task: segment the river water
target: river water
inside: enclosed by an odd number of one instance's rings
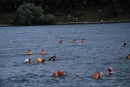
[[[130,54],[130,23],[114,23],[112,24],[91,24],[69,25],[62,25],[40,26],[24,26],[4,27],[0,27],[0,87],[130,87],[130,60],[124,57]],[[59,70],[67,70],[67,75],[60,77],[50,77],[54,72]],[[89,76],[100,71],[104,73],[102,78],[96,79],[87,78],[86,76]],[[37,64],[35,59],[39,57],[46,60],[46,64]],[[108,67],[113,67],[116,73],[111,76],[108,73]],[[24,63],[24,60],[29,58],[33,60],[33,64],[28,64]],[[54,55],[56,55],[56,61],[48,61],[49,58]],[[27,50],[32,50],[33,55],[26,55]],[[40,53],[43,48],[47,53],[46,55],[41,55]],[[77,44],[69,41],[74,39],[77,39]],[[127,42],[128,46],[126,48],[122,45]],[[81,39],[85,39],[87,42],[81,42]],[[59,43],[60,40],[64,40],[62,44]],[[14,43],[10,44],[11,40]]]

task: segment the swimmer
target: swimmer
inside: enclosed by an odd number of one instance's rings
[[[32,53],[29,49],[27,52],[27,55],[31,55]]]
[[[64,76],[66,71],[60,70],[61,71],[54,72],[52,76],[56,77],[57,76]]]
[[[45,63],[47,61],[44,59],[43,58],[42,63]]]
[[[82,39],[82,42],[85,42],[85,39]]]
[[[42,49],[41,54],[44,55],[47,53]]]
[[[61,39],[59,43],[63,43],[63,41]]]
[[[110,75],[114,74],[115,73],[112,67],[109,67],[108,70]]]
[[[61,70],[59,71],[58,72],[58,76],[64,76],[66,71]]]
[[[75,39],[72,41],[75,43],[78,41]]]
[[[100,72],[95,74],[94,74],[90,77],[93,78],[97,79],[101,77],[102,77],[103,73],[104,72]]]
[[[10,41],[10,44],[13,44],[13,41]]]
[[[55,61],[56,57],[55,55],[50,58],[48,59],[51,61]]]
[[[128,44],[124,43],[124,47],[128,46],[126,45]]]
[[[126,58],[130,59],[130,53],[127,57],[126,55]]]

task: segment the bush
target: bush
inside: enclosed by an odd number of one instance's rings
[[[37,24],[41,25],[44,24],[45,24],[45,16],[39,16],[41,17],[37,18]]]

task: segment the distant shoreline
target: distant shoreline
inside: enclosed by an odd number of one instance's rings
[[[104,24],[117,23],[130,23],[130,21],[112,21],[111,23],[111,21],[97,22],[89,22],[85,21],[87,22],[59,22],[55,24],[51,24],[54,25],[70,25],[83,24]],[[0,24],[0,27],[5,27],[16,26],[18,25],[8,24]],[[26,25],[29,26],[43,26],[41,25]]]
[[[56,24],[59,25],[65,25],[78,24],[102,24],[115,23],[130,23],[130,21],[117,21],[109,22],[111,21],[106,21],[104,22],[60,22]]]

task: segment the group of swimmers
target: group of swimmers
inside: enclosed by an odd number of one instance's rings
[[[45,63],[47,61],[45,59],[37,58],[36,62],[37,60],[37,63]],[[49,58],[50,61],[55,61],[56,57],[55,55]],[[23,62],[28,63],[32,63],[32,59],[25,59],[25,61]],[[41,52],[40,53],[40,54],[45,55],[46,53],[46,52],[43,48]],[[27,55],[31,55],[32,54],[31,50],[28,50],[27,53]]]
[[[52,76],[55,77],[59,76],[63,76],[67,74],[68,73],[64,70],[62,70],[54,72]],[[103,76],[103,72],[99,72],[97,73],[96,73],[91,76],[88,77],[91,78],[97,79]],[[36,59],[37,63],[45,63],[47,61],[44,59],[38,58]],[[109,67],[108,70],[110,75],[114,74],[115,73],[113,69],[111,68],[113,67]],[[51,61],[55,61],[56,56],[55,55],[51,57],[48,59]],[[25,59],[25,63],[32,63],[32,59]]]
[[[103,76],[103,72],[100,71],[100,72],[94,74],[88,77],[91,78],[97,79]],[[57,77],[57,76],[61,76],[65,75],[66,71],[61,70],[61,71],[54,72],[52,76]],[[108,68],[109,75],[113,75],[115,73],[113,68],[111,67]],[[130,54],[126,57],[129,59],[130,59]],[[128,44],[124,43],[124,47],[128,46],[126,45]]]
[[[67,72],[63,70],[58,71],[54,72],[52,76],[57,77],[58,76],[62,76],[66,75]],[[88,77],[91,78],[97,79],[103,76],[103,72],[99,72],[94,74],[90,76]],[[115,73],[112,67],[109,67],[108,69],[109,75],[113,75]]]
[[[71,40],[68,41],[71,42],[76,43],[78,41],[75,39]],[[81,39],[81,42],[85,42],[86,40],[85,39]],[[63,40],[60,40],[59,43],[63,43]]]
[[[40,54],[45,55],[46,53],[44,50],[43,48]],[[32,53],[29,49],[27,52],[27,55],[31,55]]]
[[[67,71],[59,70],[61,71],[54,72],[52,76],[55,76],[53,77],[58,76],[64,76],[66,72]],[[47,61],[45,59],[37,58],[36,61],[38,63],[45,63]],[[55,61],[56,60],[56,56],[55,55],[51,57],[50,56],[49,61]],[[23,62],[28,63],[32,63],[33,62],[32,59],[25,59],[25,61]],[[41,50],[40,54],[45,55],[46,53],[42,48],[42,52]],[[27,53],[27,55],[31,55],[32,54],[31,50],[28,50]]]
[[[54,72],[52,76],[55,77],[59,76],[63,76],[66,75],[67,72],[65,70],[62,70]],[[103,72],[99,72],[94,74],[88,77],[92,78],[97,79],[103,76]],[[36,62],[37,60],[37,63],[44,63],[47,61],[45,59],[37,58]],[[112,67],[109,67],[108,70],[109,74],[112,75],[115,73]],[[56,57],[55,55],[49,58],[50,61],[55,61]],[[32,60],[30,59],[26,59],[25,62],[32,63]],[[42,49],[41,53],[40,54],[44,55],[47,53]],[[27,52],[27,55],[31,55],[32,53],[29,49]],[[130,53],[126,58],[130,59]],[[128,44],[124,43],[124,47],[128,46],[126,45]],[[75,38],[73,41],[73,42],[77,42]],[[61,39],[60,42],[61,43],[63,43]],[[84,43],[84,41],[86,40],[82,39]]]
[[[97,79],[103,76],[103,72],[99,72],[97,73],[96,73],[90,76],[87,76],[87,78],[92,78]],[[113,75],[115,73],[112,67],[109,67],[108,69],[109,75]]]
[[[47,61],[45,59],[37,58],[36,62],[37,60],[37,63],[45,63]],[[50,61],[55,61],[56,60],[56,56],[55,55],[49,58]],[[32,59],[25,59],[25,62],[28,63],[32,63]],[[40,53],[40,54],[45,55],[46,53],[46,52],[43,48],[41,52]],[[31,55],[32,54],[31,50],[28,50],[27,53],[27,55]]]
[[[73,42],[76,43],[78,41],[75,39],[71,40],[69,40],[69,42]],[[81,39],[81,42],[86,42],[86,40],[85,39]],[[63,40],[60,40],[59,43],[63,43]],[[13,41],[10,41],[10,44],[13,44]],[[44,53],[43,52],[43,54],[44,54]]]
[[[36,61],[38,63],[45,63],[47,61],[45,59],[37,58]],[[33,62],[32,59],[25,59],[25,61],[23,62],[28,63],[32,63]]]
[[[62,76],[66,75],[67,72],[63,70],[58,71],[54,72],[52,76],[57,77],[58,76]],[[99,72],[94,74],[90,76],[88,77],[91,78],[97,79],[103,76],[103,72]],[[113,75],[115,73],[112,67],[109,67],[108,69],[109,75]]]
[[[66,75],[67,72],[63,70],[58,71],[54,72],[52,76],[57,77],[58,76],[62,76]],[[94,74],[88,77],[90,78],[97,79],[102,77],[103,76],[103,72],[100,71],[100,72]],[[113,75],[115,73],[112,67],[109,67],[108,69],[109,75]]]

